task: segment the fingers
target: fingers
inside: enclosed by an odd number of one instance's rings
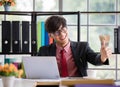
[[[112,50],[108,47],[104,47],[105,45],[106,44],[102,45],[101,52],[101,61],[104,62],[106,61],[106,59],[110,58],[112,54]]]
[[[112,50],[110,48],[106,48],[107,52],[108,55],[112,55]]]
[[[101,46],[104,47],[106,47],[110,44],[104,40],[101,42]]]
[[[107,47],[103,49],[103,53],[104,51],[106,55],[106,57],[110,57],[112,54],[112,50],[108,47]]]

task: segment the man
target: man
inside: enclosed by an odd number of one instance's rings
[[[89,46],[87,42],[76,42],[70,41],[69,37],[68,36],[68,32],[66,20],[61,16],[52,16],[48,18],[45,23],[45,27],[46,31],[50,34],[48,35],[53,38],[55,42],[54,43],[47,46],[40,47],[38,54],[38,56],[56,56],[57,61],[59,70],[61,77],[71,76],[76,77],[76,76],[79,77],[87,76],[87,71],[88,66],[87,62],[88,62],[94,65],[98,65],[109,64],[108,62],[108,58],[109,58],[111,54],[111,50],[107,47],[105,45],[105,41],[104,41],[100,50],[100,54],[95,53]],[[63,60],[62,57],[67,58],[63,61],[67,62],[63,64],[62,60]],[[61,55],[61,50],[64,50],[62,54]],[[67,71],[64,71],[65,70]]]

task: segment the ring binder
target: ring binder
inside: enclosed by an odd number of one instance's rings
[[[11,51],[11,22],[9,21],[2,21],[2,53],[10,53]]]
[[[29,21],[22,21],[22,53],[29,53]]]
[[[21,52],[20,39],[20,24],[19,23],[21,22],[17,21],[12,21],[12,52],[15,53],[20,53]]]

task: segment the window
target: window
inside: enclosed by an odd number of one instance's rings
[[[88,41],[90,46],[94,51],[99,52],[100,52],[100,46],[101,48],[99,37],[100,34],[109,34],[110,36],[110,41],[109,45],[112,49],[113,53],[114,51],[114,28],[120,24],[120,14],[112,13],[106,13],[109,11],[119,11],[120,9],[120,1],[118,0],[85,0],[77,0],[73,2],[72,0],[63,0],[63,11],[79,11],[81,12],[80,17],[80,40],[83,41]],[[98,73],[96,74],[98,78],[112,78],[116,80],[120,80],[120,73],[119,75],[120,70],[120,66],[119,55],[113,54],[111,58],[110,59],[110,65],[108,66],[94,66],[90,64],[89,65],[89,69],[94,70]],[[71,20],[70,22],[72,22]],[[103,12],[105,13],[102,13]],[[72,37],[73,39],[73,36]]]

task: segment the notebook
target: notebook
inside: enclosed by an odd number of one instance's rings
[[[22,57],[22,59],[25,71],[26,77],[28,79],[59,79],[60,77],[58,68],[57,64],[56,57],[52,56],[26,56]]]

